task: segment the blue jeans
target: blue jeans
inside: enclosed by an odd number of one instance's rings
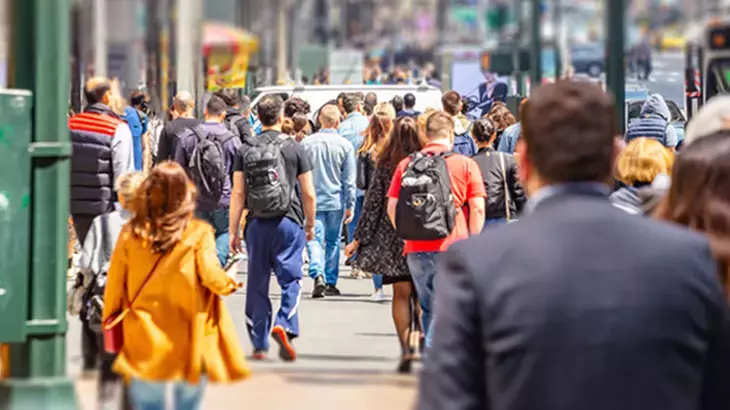
[[[381,290],[382,290],[383,286],[383,276],[379,274],[373,274],[372,277],[373,284],[376,291]]]
[[[214,229],[216,244],[216,250],[221,266],[224,266],[227,261],[229,250],[229,208],[207,212],[196,212],[199,218],[209,223]]]
[[[170,398],[166,394],[167,383],[145,381],[138,379],[132,379],[128,386],[127,392],[130,403],[135,410],[165,410]],[[192,385],[185,383],[173,383],[173,395],[174,404],[171,408],[175,410],[200,410],[203,392],[206,383],[204,377],[198,385]]]
[[[437,264],[441,254],[438,252],[416,252],[407,254],[407,262],[413,281],[418,296],[419,304],[422,310],[423,329],[426,335],[426,346],[430,348],[433,311],[434,284],[438,266]]]
[[[308,275],[313,279],[319,276],[323,276],[324,274],[325,259],[323,247],[324,241],[324,224],[319,220],[315,220],[315,238],[307,242],[306,247],[309,260]]]
[[[316,219],[322,222],[324,229],[325,269],[325,281],[327,285],[336,286],[339,274],[340,245],[344,215],[344,210],[338,210],[336,211],[318,211],[316,214]]]

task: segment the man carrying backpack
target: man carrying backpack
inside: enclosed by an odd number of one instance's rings
[[[430,345],[429,329],[431,325],[434,282],[439,256],[454,242],[482,232],[485,215],[485,189],[478,166],[472,159],[452,152],[454,135],[453,120],[450,115],[439,111],[429,117],[426,124],[426,136],[428,141],[421,151],[406,158],[396,168],[388,194],[388,215],[399,236],[405,240],[404,250],[422,310],[422,319],[427,337],[426,344]]]
[[[195,183],[198,191],[197,216],[211,224],[215,232],[217,253],[222,267],[226,263],[229,251],[228,223],[229,219],[229,206],[232,186],[231,177],[236,154],[242,143],[223,124],[226,113],[226,104],[223,99],[214,95],[209,100],[205,109],[205,122],[194,128],[182,136],[176,149],[175,160],[187,169],[188,174]]]
[[[296,361],[296,352],[291,342],[299,333],[298,307],[300,298],[303,260],[302,255],[306,242],[314,239],[316,200],[310,159],[304,148],[291,137],[280,132],[283,121],[283,100],[277,95],[267,95],[257,104],[257,113],[263,127],[262,132],[242,146],[236,159],[233,177],[233,193],[231,198],[230,229],[230,247],[235,252],[241,252],[241,243],[237,227],[240,222],[244,208],[248,210],[245,236],[248,255],[248,272],[246,310],[248,332],[254,348],[254,360],[265,359],[269,346],[269,333],[280,347],[279,355],[285,361]],[[281,288],[281,303],[272,328],[271,318],[272,310],[269,294],[269,282],[273,270]]]
[[[253,134],[251,125],[248,119],[250,112],[250,99],[246,96],[240,97],[237,89],[223,89],[214,94],[223,99],[227,106],[225,119],[223,123],[228,130],[242,142],[246,142]]]

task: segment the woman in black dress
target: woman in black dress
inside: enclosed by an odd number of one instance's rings
[[[392,315],[400,342],[402,354],[398,372],[409,372],[413,355],[409,340],[412,319],[411,300],[414,296],[415,292],[403,252],[404,242],[397,235],[386,212],[387,194],[394,172],[400,160],[421,149],[416,120],[407,116],[396,121],[390,136],[376,156],[375,169],[365,197],[362,214],[354,234],[354,240],[347,246],[345,251],[348,256],[358,252],[353,263],[355,267],[367,272],[381,274],[384,284],[393,284]]]

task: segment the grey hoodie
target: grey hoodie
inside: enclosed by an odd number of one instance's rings
[[[667,104],[663,96],[656,93],[650,95],[643,104],[639,118],[633,121],[627,132],[626,137],[627,141],[635,138],[642,137],[642,129],[646,128],[647,123],[660,119],[667,122],[671,122],[671,113]],[[671,148],[675,148],[678,142],[675,128],[670,124],[668,124],[663,142],[666,147]]]

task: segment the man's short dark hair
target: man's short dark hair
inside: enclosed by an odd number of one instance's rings
[[[257,106],[257,115],[263,126],[275,126],[279,118],[283,113],[283,108],[284,102],[280,96],[272,94],[264,96],[259,102]]]
[[[102,102],[104,95],[111,90],[111,82],[107,79],[96,78],[88,81],[84,88],[84,94],[87,104],[93,104]]]
[[[539,88],[533,92],[529,100],[522,109],[522,127],[526,149],[527,158],[541,177],[551,183],[590,181],[604,182],[610,179],[612,172],[614,152],[614,139],[618,134],[613,98],[596,85],[573,81],[560,81]]]
[[[141,105],[145,100],[146,98],[145,93],[139,90],[136,90],[131,93],[129,101],[130,105],[134,107]]]
[[[337,97],[336,99],[338,103],[342,103],[347,95],[347,93],[345,92],[341,92]]]
[[[368,92],[365,96],[364,100],[364,104],[369,106],[373,109],[378,102],[378,98],[376,93],[372,92]]]
[[[461,104],[462,104],[460,95],[457,91],[450,90],[445,93],[442,97],[442,105],[445,112],[452,116],[458,115],[460,112]]]
[[[343,101],[343,108],[347,114],[349,114],[356,111],[361,104],[362,104],[362,100],[358,93],[351,93],[346,95]]]
[[[415,106],[416,102],[416,98],[414,94],[412,93],[406,93],[404,97],[404,102],[405,108],[409,109],[413,109]]]
[[[215,92],[214,94],[224,100],[227,106],[232,107],[239,107],[243,104],[239,95],[238,90],[229,88],[225,88]]]
[[[391,101],[391,103],[395,109],[396,113],[403,111],[404,105],[404,98],[396,94]]]
[[[220,97],[216,95],[212,95],[208,101],[206,105],[206,111],[208,115],[215,116],[219,116],[225,114],[227,109],[227,105],[225,101]]]

